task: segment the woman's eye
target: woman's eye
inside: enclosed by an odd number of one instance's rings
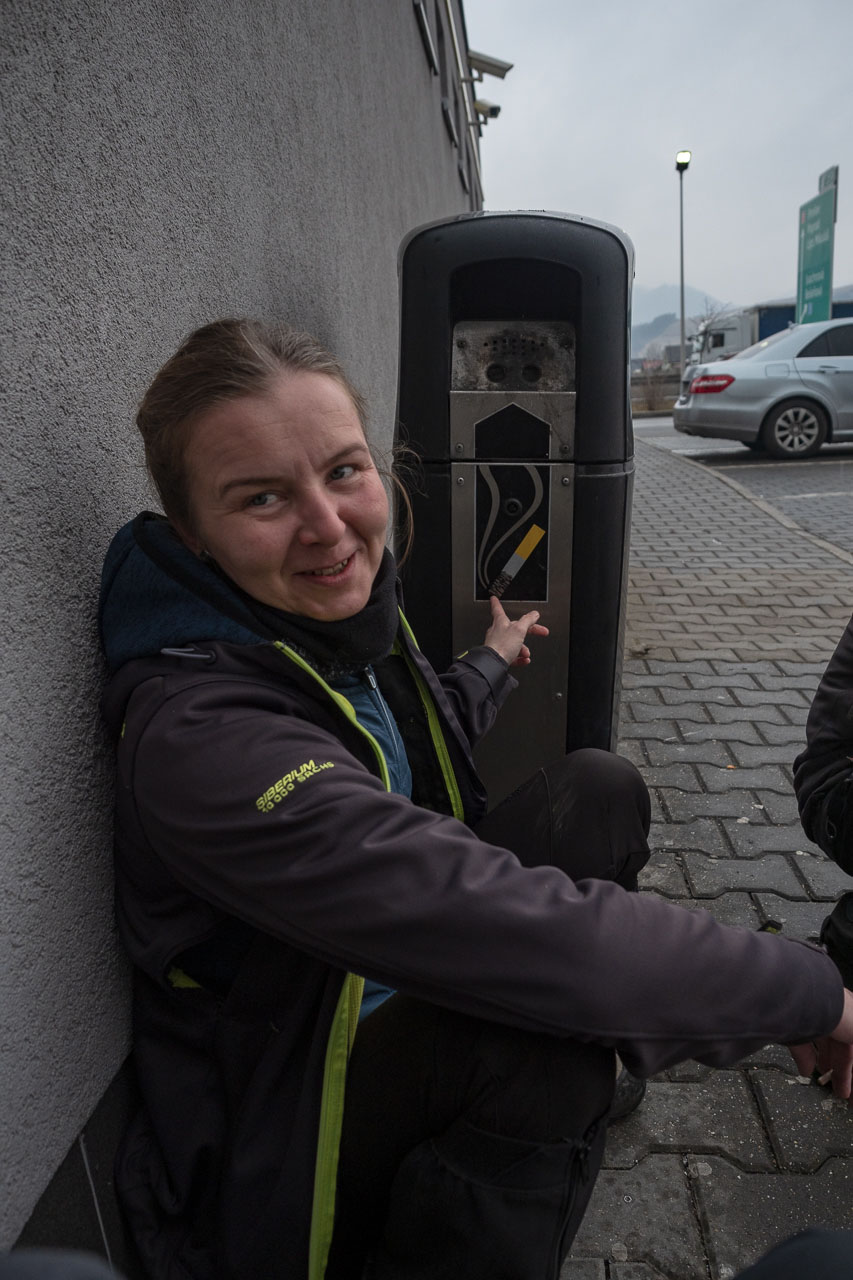
[[[330,479],[333,481],[350,478],[356,472],[356,467],[351,464],[343,464],[334,468],[330,473]]]
[[[254,495],[248,500],[248,505],[252,507],[264,507],[272,504],[276,500],[276,495],[271,492],[266,492]]]

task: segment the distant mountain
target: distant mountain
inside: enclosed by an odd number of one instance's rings
[[[657,339],[672,326],[678,325],[676,313],[670,312],[656,317],[647,323],[633,325],[631,332],[631,346],[632,356],[638,356],[642,354],[645,347]]]
[[[636,284],[633,289],[632,322],[634,332],[666,314],[674,314],[677,319],[680,314],[680,291],[678,285],[662,285],[652,288]],[[729,300],[722,301],[701,290],[685,285],[685,309],[687,317],[697,319],[710,311],[739,310],[743,307],[754,305],[768,305],[772,302],[792,303],[796,300],[793,295],[784,298],[751,300],[745,304]],[[846,301],[853,299],[853,284],[833,287],[833,300]]]
[[[632,324],[636,326],[643,325],[667,313],[674,313],[677,318],[680,314],[680,286],[667,284],[651,288],[635,284],[633,291],[632,316]],[[738,305],[727,300],[721,301],[708,293],[685,284],[685,310],[688,317],[702,314],[709,310],[718,310]]]

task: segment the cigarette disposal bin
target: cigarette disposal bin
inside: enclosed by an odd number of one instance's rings
[[[616,228],[567,215],[538,213],[487,213],[466,215],[413,230],[401,247],[401,338],[398,439],[422,459],[407,484],[414,515],[414,548],[403,570],[406,610],[423,650],[440,672],[464,649],[481,642],[490,620],[489,595],[499,594],[512,617],[536,608],[550,629],[550,638],[532,641],[533,663],[517,672],[520,684],[475,754],[494,805],[539,766],[582,745],[611,749],[615,743],[621,667],[633,462],[629,390],[629,312],[634,249]]]

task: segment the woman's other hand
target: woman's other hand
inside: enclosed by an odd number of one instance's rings
[[[820,1083],[827,1084],[831,1082],[833,1093],[838,1097],[847,1099],[851,1098],[851,1075],[853,1071],[853,992],[845,989],[843,1014],[838,1025],[830,1034],[814,1043],[790,1046],[790,1051],[801,1075],[810,1076],[817,1069]]]
[[[485,637],[484,644],[494,650],[511,666],[519,666],[528,665],[531,660],[531,653],[525,641],[528,635],[535,636],[547,636],[549,632],[547,627],[538,623],[539,611],[532,611],[513,621],[507,615],[499,599],[491,595],[490,602],[492,621]]]

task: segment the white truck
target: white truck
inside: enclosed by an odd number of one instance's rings
[[[753,344],[795,323],[795,303],[793,299],[789,302],[773,302],[726,313],[700,323],[690,342],[687,364],[703,364],[730,358]],[[833,301],[831,317],[835,319],[853,315],[853,300]]]
[[[691,340],[688,364],[698,364],[728,359],[753,344],[793,323],[795,307],[792,303],[755,306],[741,310],[729,312],[701,322]]]

